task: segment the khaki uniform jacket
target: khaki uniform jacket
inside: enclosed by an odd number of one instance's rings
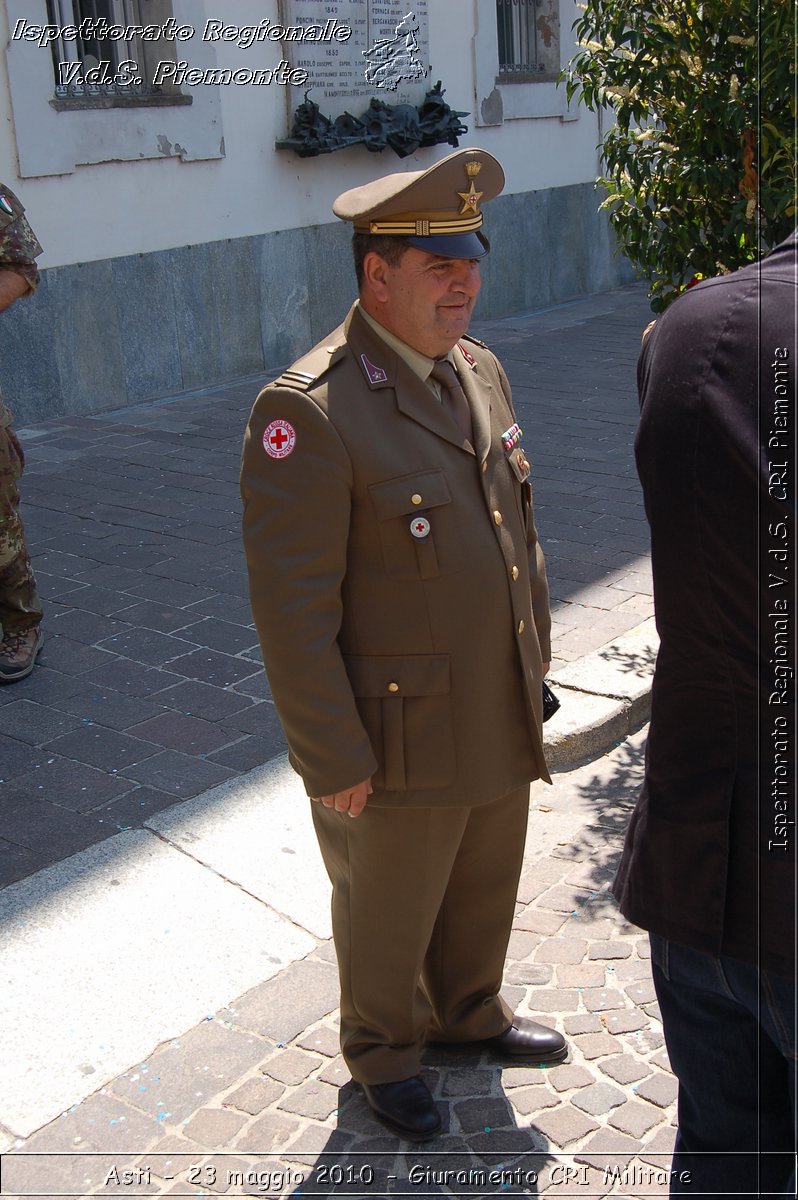
[[[459,376],[471,406],[475,454],[430,390],[368,325],[354,305],[343,325],[260,393],[245,438],[242,466],[243,525],[252,607],[275,703],[286,734],[290,759],[312,797],[337,792],[373,776],[372,805],[457,806],[487,803],[538,777],[548,780],[541,734],[541,660],[550,658],[548,593],[543,557],[537,540],[524,450],[504,448],[502,436],[515,422],[507,379],[493,353],[467,337],[453,350]],[[264,436],[278,454],[275,458],[264,449]]]

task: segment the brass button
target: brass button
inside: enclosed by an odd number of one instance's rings
[[[497,525],[501,525],[503,520],[502,514],[499,510],[495,510],[493,513],[494,520]]]
[[[518,628],[518,633],[521,634],[524,632],[525,627],[525,623],[523,619],[519,621]]]
[[[519,577],[519,570],[517,566],[513,565],[511,572],[512,578],[515,582]]]
[[[411,496],[411,502],[415,505],[420,505],[422,502],[422,496],[417,493]]]
[[[392,693],[397,693],[399,690],[399,684],[395,682],[390,682],[388,685],[388,691]]]
[[[482,472],[486,474],[488,467],[487,461],[484,461],[482,465]]]

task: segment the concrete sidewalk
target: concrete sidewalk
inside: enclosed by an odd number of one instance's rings
[[[398,1140],[376,1129],[338,1059],[334,1028],[337,991],[329,933],[328,890],[301,788],[289,770],[249,616],[238,531],[237,466],[241,431],[259,380],[111,414],[59,420],[23,432],[31,463],[22,487],[37,572],[48,597],[46,651],[31,679],[0,691],[2,927],[4,1084],[0,1092],[0,1152],[5,1151],[1,1194],[178,1194],[471,1195],[562,1190],[552,1166],[597,1172],[594,1192],[573,1175],[571,1195],[652,1194],[651,1154],[669,1149],[674,1088],[662,1050],[642,936],[617,917],[605,890],[639,780],[642,738],[633,738],[596,763],[559,775],[554,789],[533,788],[527,860],[507,974],[508,999],[573,1036],[574,1062],[555,1071],[508,1070],[449,1051],[430,1055],[430,1081],[447,1112],[449,1136],[424,1163],[524,1162],[541,1173],[538,1183],[479,1190],[478,1182],[411,1183]],[[631,287],[552,310],[474,327],[506,363],[532,456],[538,524],[547,553],[555,614],[555,678],[563,708],[547,728],[550,759],[559,768],[606,751],[644,721],[655,652],[647,535],[630,449],[637,417],[633,368],[648,309],[641,288]],[[270,1192],[251,1180],[242,1193],[236,1171],[262,1171],[290,1148],[285,1164],[305,1180]],[[604,1185],[599,1150],[620,1164],[645,1151],[650,1171]],[[129,1169],[146,1150],[148,1175],[102,1186],[110,1168]],[[376,1182],[343,1185],[369,1154]],[[346,1164],[343,1180],[324,1178],[324,1163]]]

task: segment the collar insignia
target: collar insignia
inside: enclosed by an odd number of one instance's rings
[[[387,382],[387,375],[383,368],[377,366],[370,361],[363,352],[360,358],[368,379],[372,385]]]

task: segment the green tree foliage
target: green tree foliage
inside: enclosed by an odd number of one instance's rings
[[[662,311],[691,280],[727,272],[755,259],[792,232],[796,211],[796,51],[794,0],[586,0],[575,26],[580,48],[565,74],[569,102],[575,94],[590,110],[610,109],[616,118],[601,144],[605,175],[597,181],[610,193],[604,202],[622,251],[649,282],[653,310]]]

